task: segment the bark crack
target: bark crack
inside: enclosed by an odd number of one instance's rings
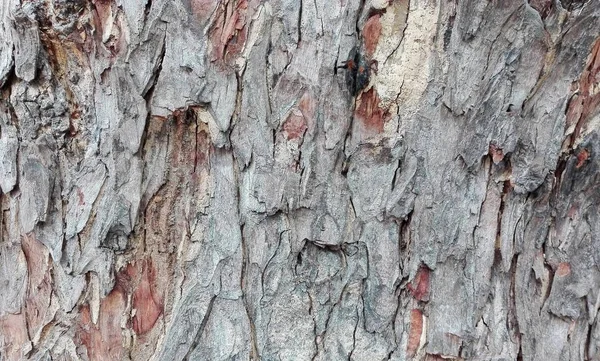
[[[304,1],[302,0],[300,0],[300,4],[299,9],[297,23],[297,45],[299,46],[302,40],[302,25],[303,7]]]
[[[388,61],[397,51],[400,47],[405,37],[406,30],[408,27],[408,22],[410,11],[410,1],[408,1],[406,11],[406,16],[404,20],[404,27],[403,27],[401,36],[398,43],[392,51],[386,58],[384,61],[384,66]],[[404,78],[403,81],[404,83]]]
[[[309,300],[309,313],[311,316],[313,323],[313,341],[315,349],[315,352],[311,359],[311,361],[317,360],[316,359],[319,353],[319,344],[318,340],[319,336],[317,333],[317,323],[315,318],[314,301],[310,292],[307,293]]]
[[[192,343],[186,354],[182,360],[183,361],[189,361],[192,353],[198,346],[207,323],[213,308],[214,303],[218,296],[213,296],[209,302],[207,309],[204,315],[200,325],[195,335]]]
[[[353,331],[352,340],[352,347],[350,352],[348,355],[347,360],[350,361],[352,360],[352,356],[356,348],[356,333],[358,328],[360,317],[359,311],[358,308],[358,304],[355,308],[356,320]]]

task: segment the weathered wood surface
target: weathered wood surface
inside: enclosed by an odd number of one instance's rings
[[[2,0],[0,4],[0,197],[0,360],[535,360],[600,360],[600,213],[600,3],[595,0],[331,0]],[[347,86],[346,69],[335,70],[355,48],[371,69],[370,83],[354,98]]]

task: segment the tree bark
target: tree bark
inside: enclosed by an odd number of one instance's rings
[[[345,1],[270,0],[1,0],[0,5],[0,204],[0,360],[600,360],[600,135],[600,3],[594,0],[359,0]]]

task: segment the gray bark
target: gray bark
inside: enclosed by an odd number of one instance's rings
[[[600,360],[600,155],[600,3],[595,0],[354,0],[350,1],[244,0],[1,0],[0,5],[0,360]],[[360,68],[335,69],[356,53]]]

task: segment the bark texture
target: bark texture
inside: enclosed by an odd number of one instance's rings
[[[22,0],[0,0],[0,360],[454,360],[600,360],[600,3],[596,0]],[[335,68],[351,57],[361,68]]]

